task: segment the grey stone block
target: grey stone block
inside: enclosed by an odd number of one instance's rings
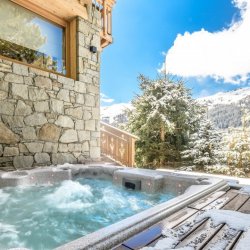
[[[86,87],[85,83],[78,81],[76,81],[75,84],[75,89],[74,87],[75,92],[82,93],[86,93]]]
[[[85,141],[90,140],[90,131],[78,131],[78,138],[80,142],[81,142]]]
[[[41,89],[33,87],[29,87],[29,99],[32,101],[38,101],[47,100],[49,99],[49,95],[46,93],[44,89]]]
[[[0,100],[4,100],[7,99],[8,95],[8,92],[6,92],[2,90],[0,90]]]
[[[24,117],[22,116],[12,116],[2,115],[2,119],[5,124],[8,124],[9,127],[14,128],[19,128],[24,127],[24,120],[23,122]]]
[[[37,140],[37,137],[35,129],[32,127],[24,127],[22,130],[23,139],[26,140]]]
[[[74,128],[74,124],[73,120],[69,117],[68,116],[64,116],[60,115],[55,123],[57,125],[64,128]]]
[[[24,118],[24,121],[26,125],[31,126],[35,126],[42,125],[48,122],[47,121],[47,120],[44,114],[42,113],[35,113],[33,114],[28,116]]]
[[[57,164],[72,163],[76,163],[77,161],[77,160],[72,154],[68,153],[59,153],[55,154],[52,154],[52,164]]]
[[[27,169],[31,168],[34,162],[34,160],[32,156],[15,156],[14,159],[13,164],[14,162],[14,167],[17,169]]]
[[[13,103],[6,101],[0,101],[0,114],[9,115],[10,115],[10,116],[14,114],[14,107],[15,107]]]
[[[77,119],[82,119],[83,115],[83,112],[82,107],[78,107],[76,108],[69,108],[65,110],[65,113],[68,115],[73,117]]]
[[[30,153],[38,153],[42,152],[43,148],[44,143],[43,145],[43,143],[35,142],[31,142],[29,143],[25,143],[25,144],[28,149]]]
[[[19,154],[19,149],[16,147],[6,147],[5,146],[3,155],[4,157],[9,156],[18,156]]]
[[[70,102],[69,94],[69,90],[64,89],[60,89],[57,95],[57,99],[67,102]]]
[[[15,115],[16,115],[20,116],[18,115],[24,116],[29,115],[33,112],[32,111],[31,107],[21,100],[18,100],[17,105],[15,111]]]
[[[7,75],[6,73],[5,79],[4,77],[5,81],[13,83],[24,83],[23,76],[18,75],[10,73],[8,73]]]
[[[67,129],[69,130],[65,130],[60,138],[60,140],[59,141],[63,143],[67,143],[76,142],[78,141],[77,131],[72,129]]]
[[[94,96],[86,94],[85,97],[85,105],[91,107],[95,107],[95,100]]]
[[[48,112],[50,111],[49,106],[49,102],[47,101],[41,101],[39,102],[34,102],[34,107],[36,112]]]
[[[43,150],[43,152],[52,153],[56,153],[58,150],[58,143],[46,142],[45,142]]]
[[[63,101],[54,99],[51,99],[50,102],[51,107],[51,111],[56,113],[63,114],[64,112],[64,106]]]
[[[38,87],[46,89],[50,89],[48,90],[52,89],[52,83],[51,79],[50,79],[46,77],[36,76],[38,77],[34,78],[35,82],[35,85]]]
[[[13,73],[18,74],[16,75],[27,76],[29,75],[28,71],[28,67],[24,65],[15,63],[13,63]]]
[[[50,162],[50,157],[48,153],[36,153],[34,157],[36,163],[41,164],[46,164]]]
[[[96,129],[95,124],[95,120],[86,120],[85,123],[85,130],[88,131],[95,131]]]

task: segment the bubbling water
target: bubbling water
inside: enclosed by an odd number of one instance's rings
[[[87,185],[82,185],[78,182],[74,182],[70,180],[69,180],[62,182],[61,186],[57,188],[58,189],[54,192],[44,197],[46,202],[50,206],[61,210],[61,211],[66,213],[70,211],[75,211],[80,210],[90,205],[90,202],[93,198],[91,187]]]
[[[68,180],[53,186],[42,186],[7,188],[0,190],[0,207],[1,211],[0,218],[0,249],[5,249],[17,247],[24,247],[37,250],[51,249],[80,237],[128,217],[155,205],[171,199],[175,196],[170,193],[159,193],[154,195],[136,191],[132,191],[112,185],[112,182],[107,180],[91,179],[80,179],[76,181]]]

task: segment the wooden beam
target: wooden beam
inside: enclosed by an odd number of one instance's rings
[[[76,78],[77,72],[76,73],[77,67],[77,58],[76,54],[77,48],[77,39],[76,22],[76,18],[74,18],[69,24],[69,35],[67,36],[68,40],[68,44],[67,49],[68,47],[67,60],[67,68],[69,71],[69,76],[75,80],[76,80],[77,76]]]
[[[18,4],[28,9],[32,10],[37,7],[40,11],[42,10],[49,15],[49,13],[53,15],[54,16],[67,21],[71,20],[77,16],[79,16],[85,19],[88,19],[87,6],[93,3],[92,2],[91,0],[55,0],[51,0],[51,4],[48,3],[48,1],[40,0],[12,0],[13,2]]]
[[[116,0],[105,0],[107,3],[106,4],[112,8],[115,4],[116,2]],[[96,0],[97,3],[103,5],[104,0],[100,0]]]

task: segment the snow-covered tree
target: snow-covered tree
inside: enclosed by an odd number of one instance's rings
[[[249,121],[249,114],[248,112],[244,112],[244,114],[242,118],[242,125],[243,123],[242,130],[238,129],[238,132],[234,135],[229,143],[228,147],[228,151],[226,153],[226,162],[232,173],[235,171],[240,172],[242,176],[243,175],[250,172],[250,131],[247,125]]]
[[[165,166],[170,162],[178,162],[182,159],[180,153],[188,141],[188,133],[195,131],[203,112],[200,106],[192,98],[189,90],[185,88],[184,83],[180,80],[176,80],[168,75],[161,76],[155,80],[151,80],[141,75],[139,78],[141,94],[136,96],[132,103],[133,108],[128,114],[128,129],[139,137],[136,149],[136,162],[138,166],[153,168],[161,166]]]
[[[217,164],[219,162],[221,150],[220,148],[221,144],[221,136],[218,132],[214,127],[211,121],[204,117],[201,118],[197,131],[190,135],[190,139],[188,145],[188,149],[182,152],[182,156],[184,160],[188,160],[191,164],[193,166],[198,169],[203,169],[213,164]]]

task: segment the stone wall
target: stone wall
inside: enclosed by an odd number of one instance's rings
[[[25,169],[46,165],[67,163],[83,163],[90,160],[97,160],[100,156],[100,135],[99,100],[100,96],[99,83],[100,55],[100,14],[96,13],[92,22],[77,18],[77,75],[78,81],[59,75],[51,73],[9,61],[0,59],[0,170]],[[90,45],[95,45],[98,49],[98,53],[92,54],[89,49]]]

